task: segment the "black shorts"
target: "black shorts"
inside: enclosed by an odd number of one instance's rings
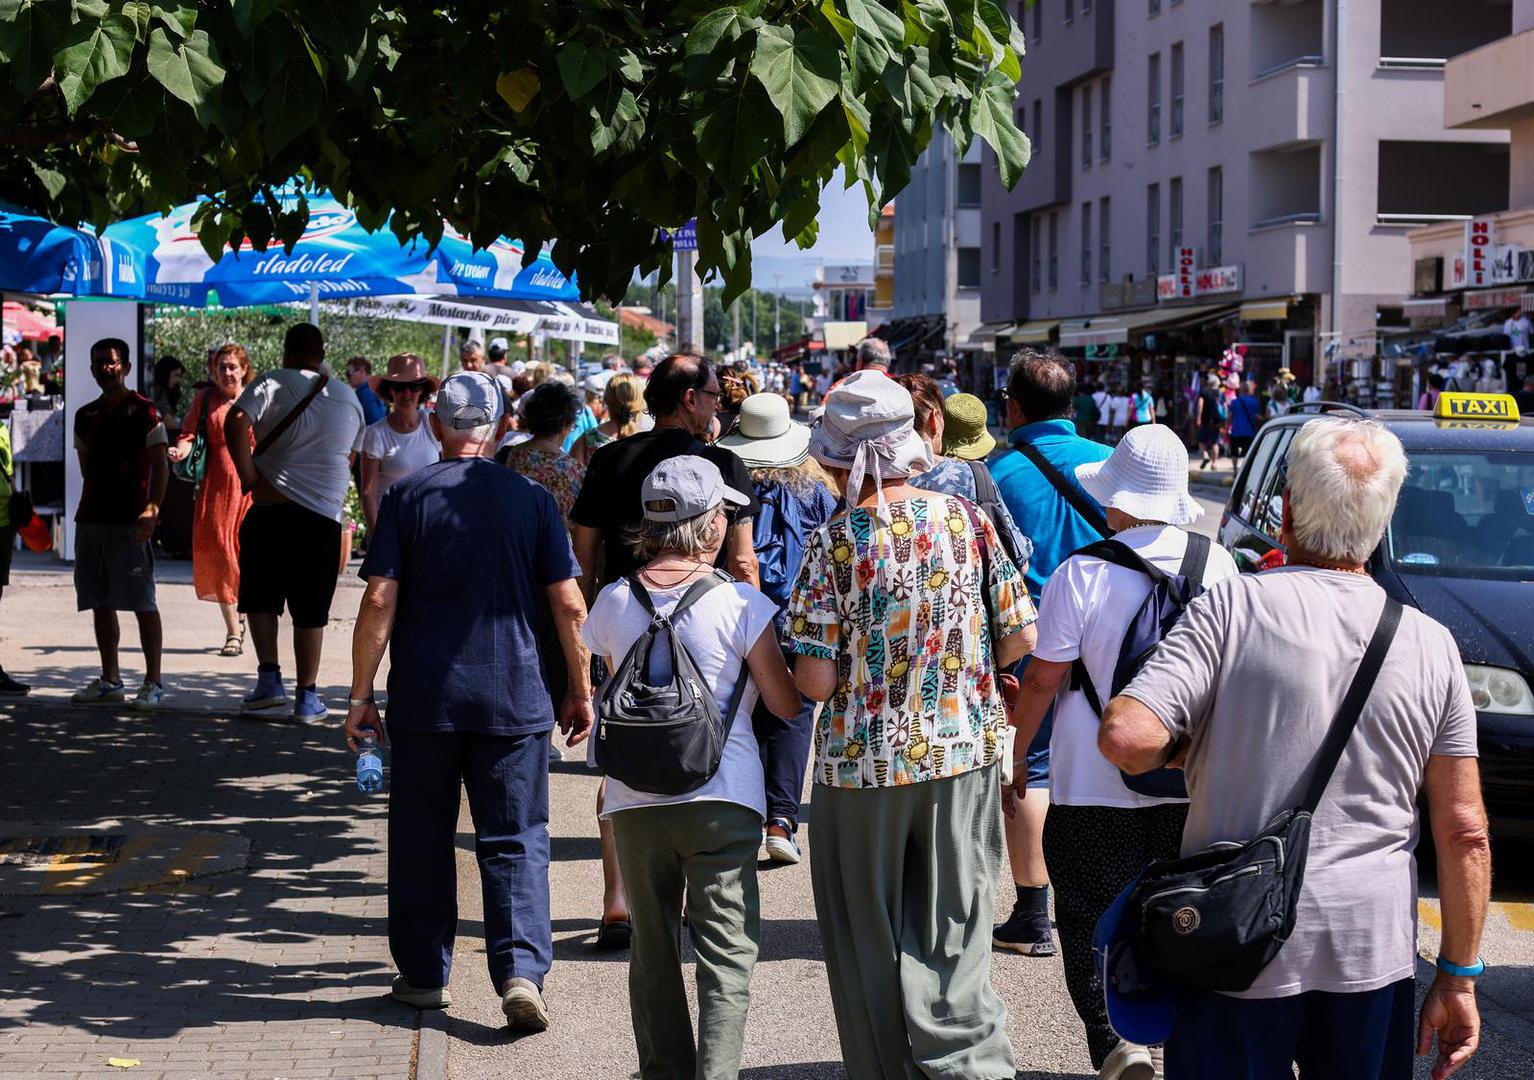
[[[250,506],[240,527],[238,610],[242,613],[282,614],[285,604],[296,628],[323,628],[327,623],[339,573],[341,524],[292,502],[275,504],[257,503]]]
[[[1239,457],[1248,453],[1255,436],[1240,436],[1232,435],[1230,439],[1231,449],[1233,456]]]
[[[13,524],[0,527],[0,588],[8,586],[18,527]]]

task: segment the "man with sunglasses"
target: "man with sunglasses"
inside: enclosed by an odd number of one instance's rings
[[[583,585],[593,597],[597,590],[591,574],[599,554],[604,555],[602,585],[633,573],[639,567],[625,539],[625,531],[641,522],[640,484],[661,461],[689,453],[706,459],[718,466],[727,484],[750,499],[732,516],[730,533],[720,557],[720,566],[741,582],[757,585],[758,569],[752,539],[752,522],[759,509],[749,474],[736,454],[704,442],[719,411],[721,388],[716,372],[702,356],[677,352],[656,367],[645,388],[645,401],[655,421],[654,429],[614,441],[594,451],[578,498],[572,510],[575,553],[585,571]]]

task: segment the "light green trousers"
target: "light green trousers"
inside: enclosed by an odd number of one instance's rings
[[[809,835],[814,896],[845,1067],[852,1080],[917,1080],[921,1078],[1010,1079],[1017,1073],[1006,1029],[1007,1009],[990,985],[991,940],[997,882],[1004,847],[998,766],[992,766],[954,778],[891,788],[845,789],[814,785]]]
[[[611,820],[633,928],[629,969],[630,1006],[642,1080],[734,1080],[739,1071],[749,999],[749,983],[758,952],[760,908],[757,875],[762,819],[753,811],[733,803],[708,801],[669,806],[634,808],[613,814]],[[699,1014],[696,1044],[684,984],[680,933],[684,893],[687,906],[687,928],[697,956],[696,979]]]

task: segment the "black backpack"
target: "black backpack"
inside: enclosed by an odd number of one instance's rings
[[[1000,493],[988,468],[984,462],[972,460],[967,462],[973,478],[976,495],[974,503],[991,523],[1002,548],[1019,571],[1023,569],[1024,563],[1011,530],[1005,526]]]
[[[1111,694],[1119,694],[1147,662],[1152,651],[1179,620],[1188,604],[1203,591],[1203,579],[1211,546],[1209,538],[1188,533],[1187,546],[1177,575],[1170,575],[1150,563],[1122,541],[1100,540],[1073,554],[1093,557],[1147,575],[1153,587],[1131,620],[1122,641],[1111,685]],[[1127,788],[1142,795],[1163,798],[1187,798],[1183,771],[1164,768],[1138,775],[1120,773]],[[1104,707],[1081,657],[1072,662],[1072,689],[1081,691],[1099,719]]]
[[[678,796],[706,784],[716,773],[750,672],[743,658],[726,714],[721,717],[710,687],[673,629],[675,623],[708,592],[733,580],[717,570],[693,583],[667,616],[658,614],[646,589],[635,574],[627,579],[634,596],[651,615],[651,623],[631,647],[601,691],[595,759],[604,774],[641,792]],[[668,684],[654,687],[647,680],[651,650],[663,633],[670,651],[672,676]]]

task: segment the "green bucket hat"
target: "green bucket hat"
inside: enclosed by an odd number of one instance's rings
[[[986,405],[977,397],[964,392],[947,397],[944,402],[944,424],[942,450],[944,456],[965,460],[983,460],[995,449],[996,441],[988,430]]]

